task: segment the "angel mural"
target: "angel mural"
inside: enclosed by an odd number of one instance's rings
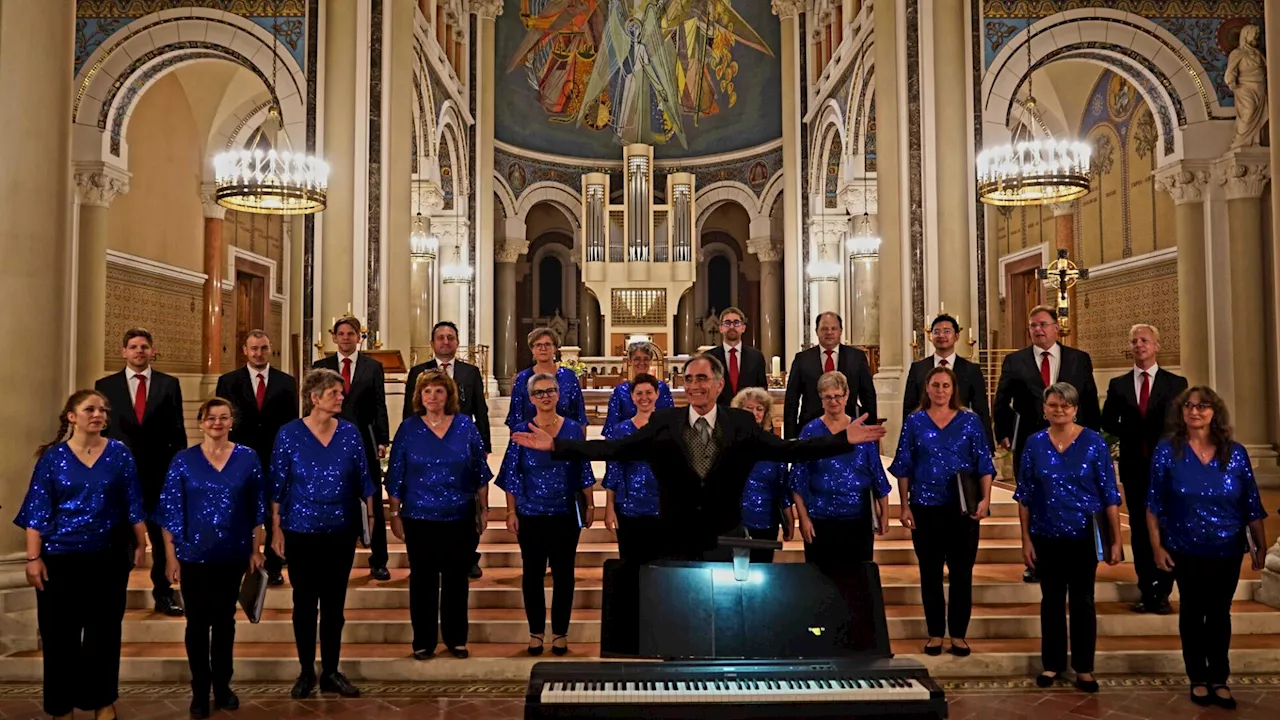
[[[688,148],[688,128],[737,104],[735,81],[739,68],[732,54],[739,44],[773,58],[773,50],[733,7],[734,0],[521,0],[521,20],[527,32],[507,65],[509,73],[522,68],[551,121],[613,132],[619,143],[665,143],[673,137]]]

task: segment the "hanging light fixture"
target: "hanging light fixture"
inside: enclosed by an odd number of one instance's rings
[[[863,200],[864,212],[861,218],[857,220],[858,228],[846,241],[846,250],[852,258],[860,258],[877,256],[881,243],[881,238],[873,231],[868,210],[867,186],[864,176]]]
[[[308,154],[276,149],[282,135],[281,110],[272,102],[260,133],[270,143],[270,150],[246,149],[227,151],[219,154],[213,159],[216,185],[215,197],[218,204],[232,210],[261,214],[288,215],[311,214],[322,211],[326,205],[329,166],[321,160]],[[271,92],[276,88],[278,56],[273,52]],[[273,25],[273,36],[278,38],[278,16]]]
[[[441,275],[444,282],[449,283],[463,283],[470,282],[475,272],[466,260],[461,257],[461,246],[463,239],[460,226],[461,216],[459,208],[459,201],[455,190],[454,197],[455,221],[455,230],[454,234],[457,241],[454,247],[454,256],[451,262],[444,265],[441,269]]]
[[[839,262],[830,260],[826,257],[826,251],[825,246],[821,246],[819,253],[819,257],[810,261],[807,267],[807,273],[811,281],[819,282],[826,281],[834,281],[839,280],[840,276],[841,266]]]
[[[977,194],[982,203],[999,206],[1017,206],[1038,205],[1070,201],[1086,195],[1091,190],[1090,167],[1092,148],[1085,142],[1052,139],[1036,140],[1026,126],[1020,123],[1012,143],[983,150],[977,157]],[[1028,77],[1028,96],[1024,106],[1034,119],[1036,113],[1036,101],[1032,92],[1034,71]],[[1032,67],[1031,54],[1033,34],[1027,40],[1028,68]]]
[[[414,227],[409,237],[410,245],[410,257],[433,260],[437,257],[439,246],[439,238],[426,230],[424,219],[419,211],[415,216]]]

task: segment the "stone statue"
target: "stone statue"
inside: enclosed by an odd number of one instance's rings
[[[567,337],[568,327],[568,323],[562,316],[558,307],[554,315],[547,324],[549,328],[556,332],[559,344],[564,344]]]
[[[1265,567],[1261,574],[1261,585],[1255,597],[1256,600],[1272,607],[1280,608],[1280,539],[1269,550],[1265,559]]]
[[[719,316],[715,308],[711,308],[708,315],[701,323],[705,339],[704,344],[709,345],[715,345],[719,343],[719,331],[720,323]]]
[[[1255,146],[1260,144],[1262,130],[1268,119],[1267,77],[1265,57],[1258,48],[1260,30],[1257,25],[1247,25],[1241,29],[1238,47],[1230,53],[1225,74],[1225,81],[1234,94],[1236,111],[1235,134],[1231,148]]]

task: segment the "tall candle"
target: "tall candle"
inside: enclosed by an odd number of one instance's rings
[[[349,302],[347,305],[346,312],[348,316],[351,314],[351,305]]]
[[[944,303],[940,301],[939,308],[939,313],[941,314],[945,314],[945,305]]]
[[[968,333],[969,341],[972,345],[973,341],[974,343],[974,339],[972,327],[968,327]]]
[[[781,375],[781,364],[779,356],[773,356],[771,362],[771,369],[773,375]]]

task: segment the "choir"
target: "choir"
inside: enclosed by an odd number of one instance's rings
[[[236,598],[245,572],[279,575],[263,552],[287,564],[293,595],[293,627],[301,670],[291,695],[305,699],[316,689],[355,698],[360,692],[339,669],[346,589],[358,540],[368,545],[380,495],[370,462],[378,448],[343,413],[352,370],[312,369],[301,382],[302,413],[278,412],[274,427],[261,427],[268,381],[290,389],[294,378],[266,367],[265,334],[255,332],[245,341],[250,371],[235,400],[215,396],[197,411],[203,441],[173,455],[154,502],[146,503],[134,449],[105,435],[112,415],[108,391],[80,390],[67,399],[56,438],[41,448],[16,524],[27,533],[27,580],[35,589],[43,644],[45,710],[53,717],[111,708],[117,698],[121,629],[129,568],[143,564],[150,536],[157,588],[180,584],[191,675],[192,718],[239,707],[232,685]],[[807,561],[828,573],[842,573],[873,557],[874,535],[887,533],[889,484],[876,441],[884,432],[850,417],[850,381],[839,369],[821,373],[812,388],[823,410],[798,431],[799,443],[775,438],[772,398],[763,387],[742,387],[717,411],[727,373],[714,357],[698,356],[686,365],[690,410],[673,410],[670,388],[648,372],[656,353],[647,343],[629,347],[633,376],[613,391],[603,444],[585,443],[585,409],[576,374],[556,366],[557,334],[541,327],[528,335],[535,364],[517,375],[507,422],[513,433],[494,484],[506,493],[506,526],[520,544],[530,655],[567,653],[579,535],[593,523],[591,459],[607,459],[605,527],[617,536],[620,557],[638,564],[705,551],[703,536],[685,527],[689,548],[671,533],[673,457],[665,444],[708,486],[716,445],[732,459],[739,532],[757,538],[790,540],[798,525]],[[1088,363],[1060,351],[1051,321],[1040,308],[1031,317],[1041,363],[1007,367],[994,415],[1041,412],[996,430],[1003,446],[1013,445],[1024,561],[1041,583],[1042,688],[1072,667],[1080,690],[1096,692],[1094,585],[1098,564],[1121,562],[1120,494],[1110,447],[1096,430],[1097,399],[1058,379]],[[1180,589],[1179,628],[1194,703],[1234,707],[1228,687],[1232,600],[1246,553],[1257,570],[1266,547],[1262,506],[1246,450],[1233,440],[1226,406],[1214,391],[1201,385],[1166,398],[1168,431],[1148,448],[1149,472],[1125,465],[1126,487],[1143,487],[1145,497],[1125,499],[1143,529],[1149,572],[1167,572]],[[445,367],[419,368],[391,451],[386,481],[391,531],[408,548],[414,659],[434,658],[438,637],[453,657],[468,658],[468,579],[486,522],[490,472],[487,435],[461,407],[459,386]],[[994,475],[990,427],[961,397],[973,393],[946,358],[921,368],[919,407],[907,409],[890,473],[899,480],[901,524],[912,532],[929,637],[924,653],[965,656],[980,524],[989,513]],[[120,375],[118,393],[135,396],[128,416],[141,431],[154,407],[147,385],[159,385],[146,356],[128,357],[132,376]],[[1154,352],[1110,392],[1133,391],[1138,419],[1147,416]],[[695,502],[709,515],[680,514],[730,528],[733,513],[708,497]],[[250,405],[256,443],[232,442],[245,415]],[[552,576],[551,643],[546,643],[544,574]],[[1138,325],[1134,343],[1159,347],[1156,329]],[[1105,411],[1108,428],[1119,428],[1127,414]],[[1159,608],[1164,596],[1143,592],[1149,608]],[[1038,398],[1016,397],[1039,381]],[[756,552],[753,561],[772,562],[772,552]],[[315,672],[318,619],[321,673]]]

